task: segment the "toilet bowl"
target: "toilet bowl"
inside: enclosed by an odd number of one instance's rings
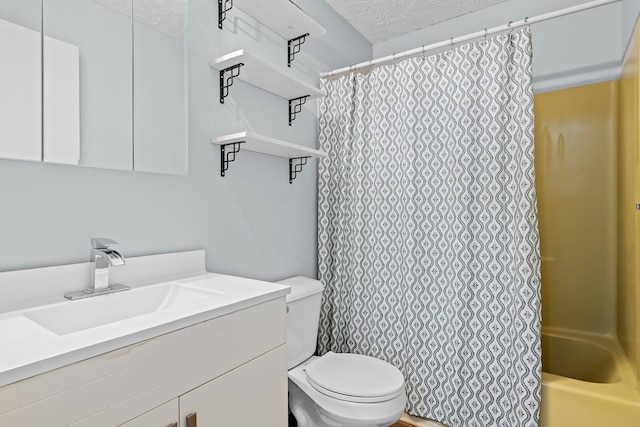
[[[403,412],[406,402],[406,395],[403,376],[397,368],[381,360],[367,356],[354,354],[329,352],[321,357],[313,356],[315,351],[322,289],[322,284],[316,280],[298,276],[278,283],[291,286],[291,293],[287,298],[287,341],[289,389],[289,409],[295,418],[299,427],[323,427],[328,426],[353,427],[386,427],[397,421]]]
[[[399,419],[406,404],[406,397],[402,375],[396,368],[375,358],[350,354],[329,353],[321,357],[313,356],[302,364],[289,371],[289,408],[301,427],[339,426],[382,427],[389,426]],[[356,366],[360,368],[349,372],[347,368]]]

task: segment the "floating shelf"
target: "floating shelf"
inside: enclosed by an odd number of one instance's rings
[[[244,11],[247,15],[252,16],[288,41],[287,52],[287,65],[290,67],[293,60],[308,37],[316,37],[324,35],[328,32],[295,4],[289,0],[218,0],[218,28],[222,29],[222,24],[227,17],[227,13],[235,6]]]
[[[309,37],[318,37],[326,34],[326,29],[320,25],[295,4],[288,0],[233,0],[233,5],[274,31],[286,40],[290,40],[305,34],[309,34]]]
[[[328,155],[324,152],[316,149],[309,148],[253,133],[247,131],[211,138],[211,143],[218,145],[222,145],[243,142],[242,149],[283,158],[316,157],[325,157]]]
[[[287,65],[290,66],[296,54],[300,52],[301,46],[308,38],[317,37],[326,34],[326,30],[292,2],[288,0],[218,0],[218,25],[221,30],[227,13],[235,6],[254,18],[288,41],[288,52]]]
[[[293,144],[272,138],[245,131],[243,132],[216,137],[211,139],[211,144],[221,145],[221,176],[224,177],[230,163],[235,160],[235,156],[241,149],[255,152],[289,159],[290,184],[310,157],[327,157],[326,153],[322,151]],[[232,146],[230,152],[228,146]]]
[[[299,79],[294,77],[272,65],[267,63],[243,50],[239,50],[210,61],[210,66],[215,69],[219,70],[221,74],[228,70],[232,69],[239,64],[243,64],[239,69],[237,74],[232,77],[240,80],[289,100],[295,99],[309,95],[312,98],[324,97],[324,92],[318,88]],[[221,101],[223,104],[223,88],[221,85]]]

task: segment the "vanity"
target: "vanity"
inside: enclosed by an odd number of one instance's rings
[[[285,339],[286,295],[290,292],[288,287],[266,282],[206,272],[203,250],[130,258],[125,266],[112,269],[111,281],[130,287],[128,291],[73,301],[65,300],[63,293],[85,288],[91,268],[87,263],[0,273],[0,425],[47,426],[78,426],[179,427],[248,425],[281,427],[287,425],[287,373]]]

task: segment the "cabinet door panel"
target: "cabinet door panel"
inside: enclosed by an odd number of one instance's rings
[[[186,418],[188,414],[197,414],[198,427],[206,427],[240,425],[267,427],[281,427],[287,425],[287,382],[286,347],[283,345],[227,373],[180,397],[180,427],[187,427]]]
[[[121,427],[168,427],[177,422],[179,414],[179,408],[178,399],[174,399],[157,408],[150,411],[132,420],[121,425]]]
[[[40,6],[34,0],[16,2],[0,1],[0,73],[0,133],[0,158],[5,158],[40,161],[42,157],[42,77],[41,64],[42,58],[40,25],[39,20],[41,13]]]

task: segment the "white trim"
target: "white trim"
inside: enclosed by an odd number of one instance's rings
[[[555,90],[612,80],[620,78],[622,73],[622,65],[617,61],[603,64],[596,67],[590,67],[573,70],[569,72],[535,76],[533,78],[533,89],[534,93],[540,93]]]

